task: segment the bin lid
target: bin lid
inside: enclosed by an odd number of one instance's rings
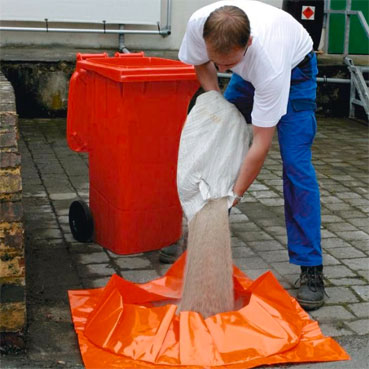
[[[178,61],[154,57],[147,57],[140,56],[125,58],[120,57],[100,58],[89,58],[85,60],[77,60],[77,69],[84,69],[89,71],[93,71],[110,79],[119,82],[134,82],[157,81],[180,80],[195,80],[197,79],[194,67],[190,65]]]

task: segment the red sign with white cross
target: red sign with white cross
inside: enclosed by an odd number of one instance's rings
[[[314,20],[315,18],[315,6],[302,6],[302,10],[301,17],[302,20]]]

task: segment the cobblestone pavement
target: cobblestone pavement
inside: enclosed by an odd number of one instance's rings
[[[86,154],[77,154],[67,147],[65,136],[65,119],[43,120],[20,120],[25,217],[26,226],[28,322],[28,348],[26,356],[13,360],[8,358],[7,367],[47,367],[60,366],[77,368],[82,366],[75,335],[72,327],[66,290],[104,286],[113,272],[127,279],[138,282],[147,281],[164,274],[169,266],[158,263],[158,252],[126,256],[115,255],[96,244],[83,244],[75,242],[70,233],[68,222],[68,209],[71,202],[78,197],[88,200],[88,158]],[[369,332],[369,265],[368,261],[369,245],[368,137],[367,126],[349,120],[320,118],[313,156],[321,187],[322,219],[322,241],[328,298],[324,307],[311,313],[312,318],[317,319],[324,334],[337,338],[354,358],[352,362],[298,365],[298,368],[367,368],[366,344]],[[234,263],[252,278],[256,278],[270,268],[280,282],[291,294],[295,294],[294,284],[299,274],[299,268],[288,263],[283,208],[281,165],[276,139],[261,173],[230,218],[231,226]]]

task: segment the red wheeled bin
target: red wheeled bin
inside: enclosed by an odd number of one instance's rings
[[[193,67],[177,61],[151,57],[145,57],[143,53],[131,54],[117,54],[113,57],[109,57],[105,54],[89,55],[77,55],[76,69],[70,81],[67,123],[67,140],[70,148],[76,152],[89,152],[89,179],[90,183],[89,206],[81,201],[77,201],[71,204],[69,215],[70,224],[73,235],[78,241],[89,241],[93,237],[96,242],[118,254],[128,254],[158,249],[176,242],[181,236],[182,212],[176,188],[176,174],[179,140],[190,100],[199,86]]]

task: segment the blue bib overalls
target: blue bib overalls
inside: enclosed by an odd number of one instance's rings
[[[311,147],[315,136],[317,126],[315,116],[316,102],[316,86],[317,64],[315,53],[311,52],[307,61],[291,70],[291,82],[287,112],[280,120],[277,126],[279,143],[283,166],[283,185],[285,208],[285,216],[288,240],[288,250],[291,263],[304,266],[314,266],[322,264],[321,236],[320,231],[321,220],[320,211],[320,199],[318,183],[312,161]],[[233,74],[224,95],[227,100],[235,104],[245,117],[247,122],[251,122],[251,114],[253,103],[254,89],[251,83],[243,80],[239,75]]]

